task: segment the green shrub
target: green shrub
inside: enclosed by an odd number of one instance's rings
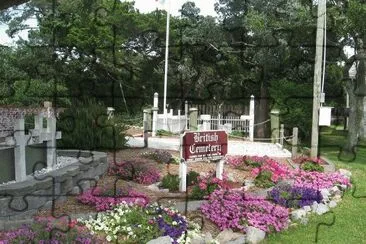
[[[125,147],[126,140],[125,139],[125,127],[120,118],[116,114],[113,119],[108,120],[106,109],[106,106],[93,100],[82,102],[75,104],[73,108],[69,108],[64,111],[57,122],[57,129],[62,131],[62,139],[58,141],[58,148],[68,148],[90,150],[110,150],[121,149]]]
[[[218,188],[218,184],[208,184],[206,189],[202,190],[198,185],[195,185],[192,189],[192,193],[191,191],[190,197],[191,199],[200,200],[204,199],[204,197],[209,195],[213,192]]]
[[[169,189],[169,191],[178,191],[179,189],[179,176],[177,175],[167,174],[169,175],[164,176],[161,183],[161,187],[166,188],[164,189]]]
[[[198,173],[194,171],[190,171],[187,175],[187,185],[190,186],[198,183],[198,181],[199,173]]]
[[[272,181],[271,179],[272,175],[272,172],[267,170],[262,170],[255,179],[254,182],[256,186],[263,188],[267,188],[271,187],[275,185]]]
[[[324,172],[324,167],[319,164],[314,162],[309,161],[304,163],[301,166],[301,168],[305,171],[311,171]]]

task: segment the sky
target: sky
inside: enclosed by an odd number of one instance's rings
[[[160,2],[164,0],[135,0],[135,7],[141,11],[139,12],[145,13],[153,11],[158,7],[161,8]],[[200,14],[205,16],[208,15],[216,15],[214,8],[214,4],[217,0],[191,0],[189,1],[195,2],[196,6],[201,9]],[[8,27],[4,25],[0,25],[0,44],[7,45],[11,45],[15,40],[10,39],[5,32]],[[180,15],[179,10],[184,3],[189,0],[170,0],[171,2],[171,14],[176,16]],[[37,25],[36,20],[31,20],[27,23],[33,27]],[[27,39],[27,31],[23,31],[20,35],[23,39]],[[165,0],[166,4],[169,0]]]

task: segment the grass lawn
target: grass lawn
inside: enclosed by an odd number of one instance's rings
[[[349,169],[352,173],[352,180],[353,188],[347,191],[343,199],[333,211],[321,216],[311,215],[307,225],[298,225],[294,227],[290,227],[287,231],[270,235],[263,243],[330,243],[334,244],[339,243],[366,243],[366,142],[361,142],[356,154],[347,155],[340,152],[339,148],[345,140],[344,133],[334,130],[328,130],[321,132],[320,149],[320,154],[334,162],[337,168]]]

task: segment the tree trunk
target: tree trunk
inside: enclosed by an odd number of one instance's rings
[[[346,143],[344,147],[345,150],[351,152],[356,152],[356,147],[359,139],[361,135],[360,133],[361,131],[362,121],[364,110],[364,98],[366,95],[366,60],[361,58],[358,62],[356,80],[351,80],[347,82],[346,87],[350,100],[350,108],[348,132],[347,139]],[[366,50],[362,48],[357,52],[361,55],[364,55]]]

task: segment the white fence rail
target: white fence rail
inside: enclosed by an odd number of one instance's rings
[[[151,123],[148,115],[146,111],[144,111],[144,123],[151,124],[152,136],[156,135],[157,130],[165,130],[174,133],[181,133],[185,130],[189,129],[190,130],[225,130],[229,133],[236,131],[247,133],[250,140],[253,141],[254,139],[254,95],[251,96],[249,110],[249,115],[243,115],[239,117],[221,117],[220,114],[218,116],[204,115],[197,116],[197,110],[192,108],[188,111],[188,103],[185,104],[185,108],[184,115],[182,115],[180,110],[177,111],[177,115],[174,115],[172,109],[162,114],[158,114],[158,93],[155,93],[152,111],[152,119]]]

